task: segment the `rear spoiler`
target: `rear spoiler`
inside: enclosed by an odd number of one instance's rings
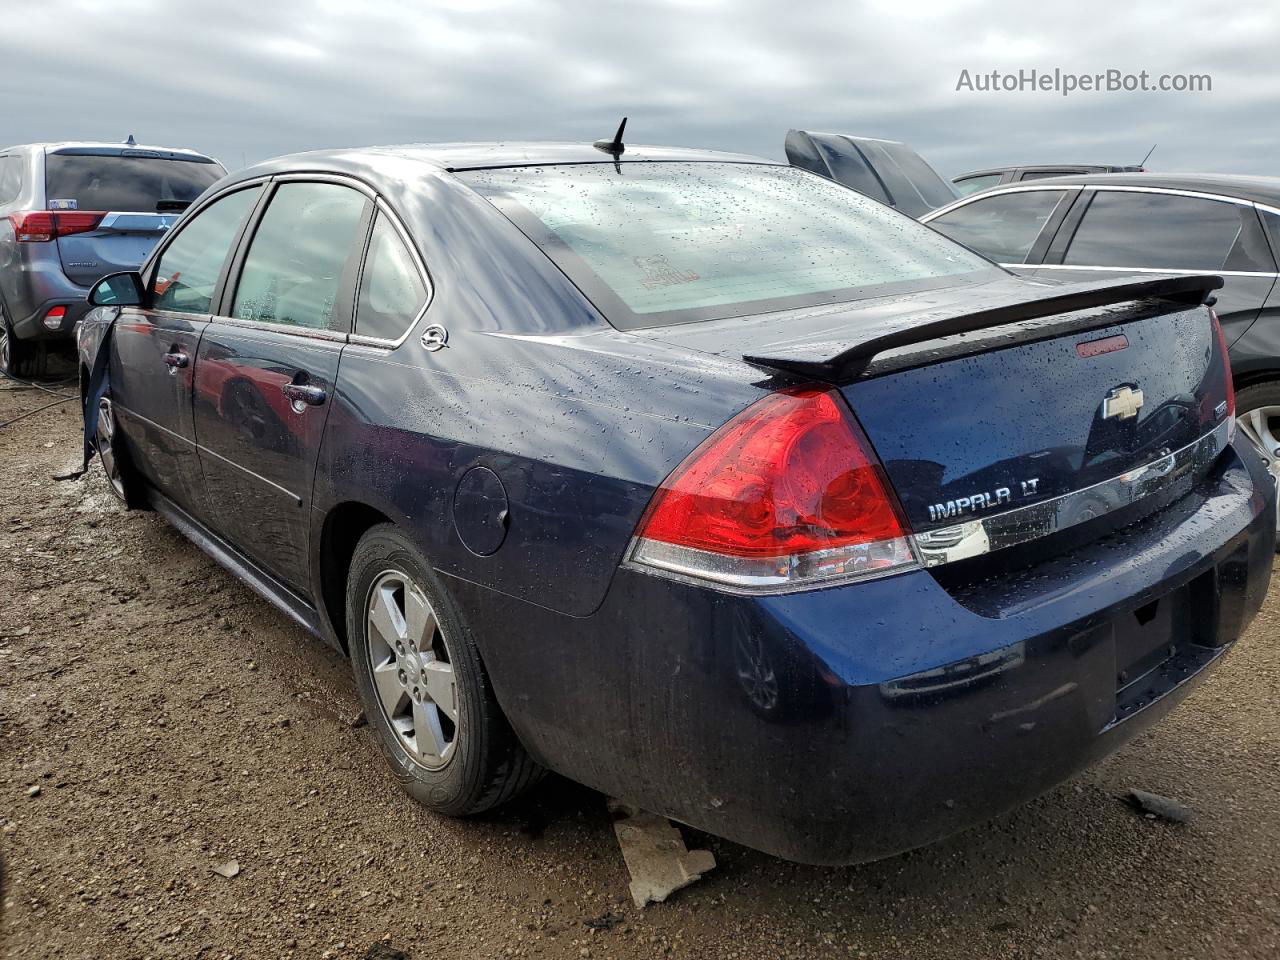
[[[1123,282],[1106,281],[1079,283],[1051,287],[1046,294],[960,314],[952,314],[903,326],[876,335],[874,328],[865,332],[873,335],[830,353],[833,343],[799,344],[793,347],[782,346],[771,354],[747,355],[742,358],[752,365],[827,381],[851,380],[861,374],[878,354],[900,347],[1055,315],[1138,300],[1157,300],[1190,307],[1213,302],[1210,293],[1224,285],[1222,277],[1214,275],[1161,277]],[[1074,327],[1078,330],[1097,329],[1115,324],[1114,315],[1100,312],[1096,322]],[[857,340],[857,331],[850,331],[850,340]]]

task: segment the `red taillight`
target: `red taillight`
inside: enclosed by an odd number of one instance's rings
[[[10,214],[8,218],[13,226],[16,240],[20,242],[44,242],[63,236],[92,231],[98,227],[106,213],[101,212],[78,211],[30,211]]]
[[[1209,308],[1210,315],[1220,354],[1223,367],[1226,393],[1228,419],[1234,421],[1236,414],[1236,401],[1228,347],[1219,317],[1213,309]]]
[[[742,588],[772,589],[881,573],[915,563],[908,529],[873,451],[836,390],[808,387],[768,394],[711,435],[660,487],[638,529],[631,557],[634,562]]]

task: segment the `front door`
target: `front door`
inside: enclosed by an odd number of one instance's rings
[[[369,227],[373,203],[358,189],[338,183],[287,180],[278,183],[232,272],[236,278],[222,298],[222,315],[214,317],[201,340],[195,365],[194,404],[195,433],[215,530],[283,584],[307,593],[309,516],[315,467],[342,351],[351,325],[354,280]]]
[[[161,492],[198,516],[203,516],[202,475],[196,452],[191,398],[195,356],[231,251],[262,190],[255,185],[224,196],[196,211],[162,248],[150,273],[146,306],[125,308],[118,319],[113,338],[112,365],[119,374],[112,377],[111,404],[137,469]]]

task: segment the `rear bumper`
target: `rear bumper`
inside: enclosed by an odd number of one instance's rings
[[[1275,492],[1255,455],[1238,439],[1206,481],[1175,505],[1105,541],[1046,562],[1030,574],[953,596],[927,571],[808,593],[754,598],[729,596],[623,569],[602,608],[589,618],[574,619],[460,584],[459,592],[479,638],[498,697],[526,746],[548,766],[574,779],[723,837],[793,860],[830,865],[872,860],[940,838],[1033,798],[1115,749],[1167,713],[1243,631],[1263,602],[1270,576],[1275,539]]]
[[[55,243],[22,245],[42,248],[34,254],[27,250],[7,269],[3,284],[3,291],[11,323],[18,338],[26,341],[71,339],[76,322],[90,309],[87,299],[89,291],[70,280],[63,272]],[[45,327],[43,321],[50,310],[58,306],[66,307],[66,314],[55,330]]]

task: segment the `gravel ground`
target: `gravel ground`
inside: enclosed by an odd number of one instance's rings
[[[871,865],[837,870],[797,866],[686,830],[691,845],[710,846],[721,865],[700,883],[641,913],[626,898],[627,878],[600,795],[553,778],[515,806],[466,823],[441,819],[416,806],[393,785],[368,728],[352,724],[360,709],[346,662],[285,619],[153,515],[120,511],[97,470],[78,482],[50,482],[77,455],[78,405],[72,402],[0,429],[0,849],[6,873],[0,936],[9,957],[393,958],[586,957],[602,958],[947,957],[1227,958],[1280,956],[1280,661],[1276,643],[1280,605],[1274,597],[1236,651],[1188,703],[1152,732],[1086,774],[1006,817],[929,848]],[[1198,813],[1188,826],[1143,819],[1116,798],[1132,786],[1180,799]],[[5,382],[0,388],[0,422],[52,398]],[[212,869],[234,861],[240,871],[228,879]]]

